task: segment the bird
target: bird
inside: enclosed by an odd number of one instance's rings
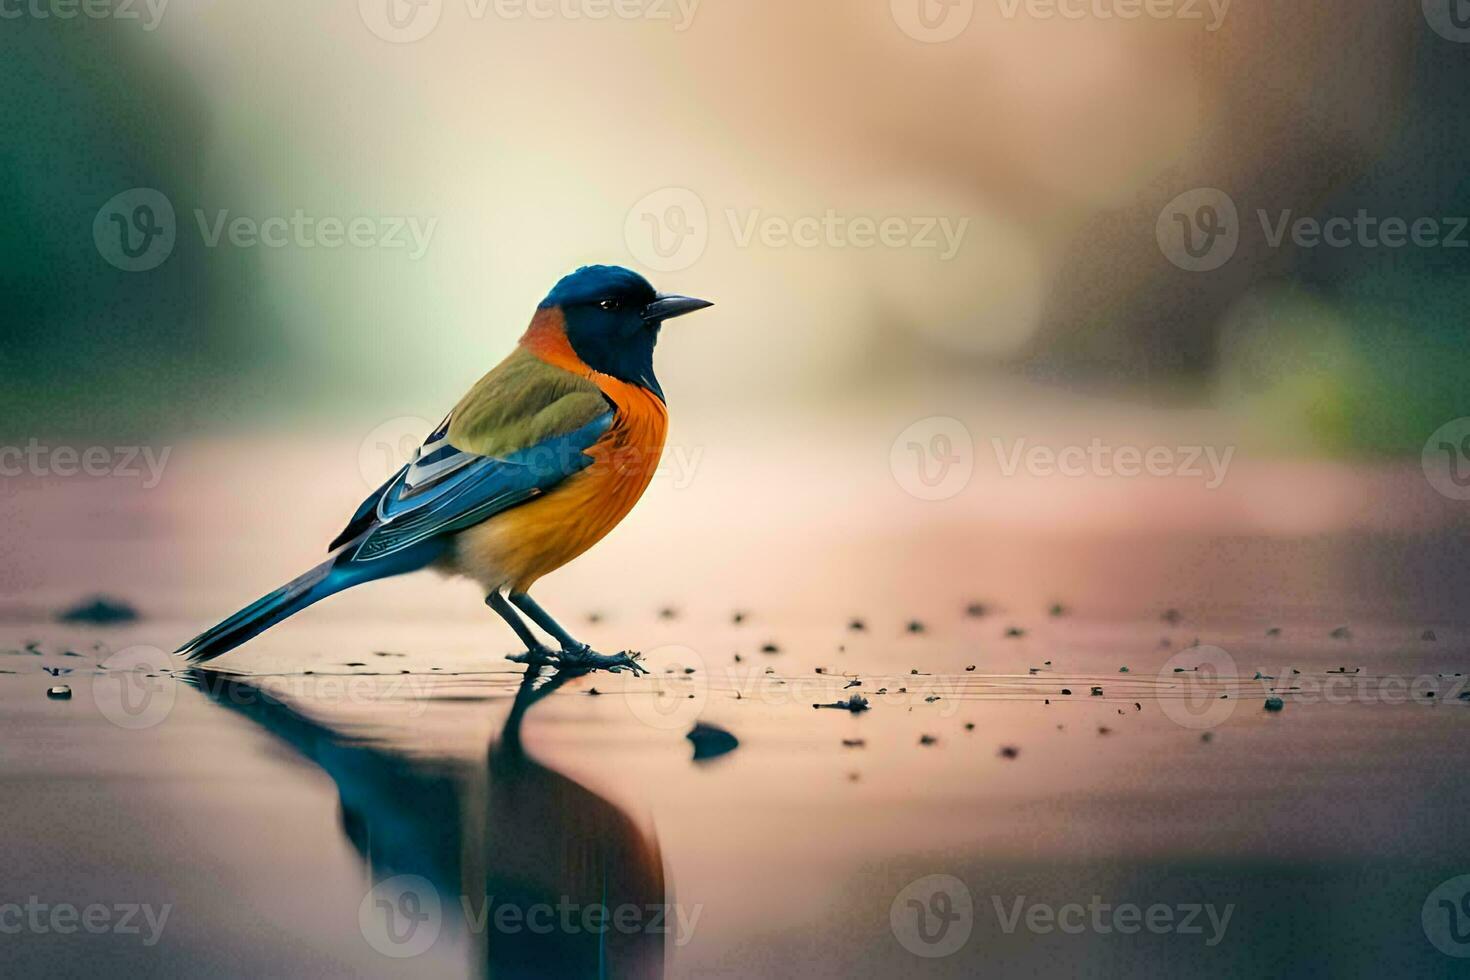
[[[190,640],[175,652],[196,663],[211,661],[325,597],[371,581],[429,568],[477,582],[486,592],[485,603],[509,625],[526,649],[508,660],[570,672],[647,673],[636,653],[601,654],[575,638],[529,595],[536,581],[581,555],[611,531],[631,510],[651,482],[663,449],[668,422],[665,396],[653,369],[654,350],[665,322],[713,306],[708,300],[657,292],[644,276],[620,266],[590,264],[562,278],[541,301],[513,352],[473,385],[400,470],[366,498],[328,547],[329,559]],[[542,628],[557,646],[544,645],[529,624]]]

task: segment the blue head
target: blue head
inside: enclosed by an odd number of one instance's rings
[[[592,369],[645,388],[662,399],[663,395],[653,370],[653,353],[663,321],[713,305],[706,301],[680,296],[660,295],[645,278],[624,267],[587,265],[560,280],[539,306],[543,309],[557,307],[563,312],[569,344],[580,359]]]

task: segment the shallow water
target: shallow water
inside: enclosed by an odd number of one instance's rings
[[[594,676],[533,688],[503,658],[512,641],[466,586],[425,576],[363,589],[309,611],[220,662],[232,678],[127,673],[119,650],[171,646],[313,560],[336,512],[275,514],[244,472],[214,467],[137,498],[68,487],[9,497],[11,578],[0,633],[4,902],[170,908],[159,934],[27,928],[0,941],[6,975],[113,971],[242,975],[968,976],[976,974],[1453,975],[1470,963],[1437,950],[1462,922],[1434,889],[1470,869],[1465,830],[1470,713],[1462,517],[1431,500],[1405,507],[1413,473],[1336,470],[1322,477],[1328,500],[1374,500],[1363,488],[1404,487],[1395,506],[1360,505],[1298,529],[1253,527],[1228,500],[1157,533],[1138,514],[1101,527],[1011,525],[942,509],[905,510],[878,490],[782,527],[791,552],[756,548],[747,532],[711,519],[708,501],[670,491],[598,552],[548,582],[542,598],[600,648],[641,647],[652,677]],[[54,623],[50,610],[98,589],[127,598],[146,614],[138,624],[92,628]],[[725,727],[740,740],[735,751],[697,763],[685,734],[696,721]],[[859,693],[870,710],[813,709]],[[1169,520],[1159,497],[1135,505]],[[1231,480],[1248,504],[1252,475]],[[603,908],[623,925],[596,929]],[[313,490],[334,501],[352,488]]]

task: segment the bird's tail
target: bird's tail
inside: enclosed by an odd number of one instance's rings
[[[274,625],[320,600],[357,583],[360,579],[348,573],[342,562],[343,553],[357,542],[352,542],[334,554],[325,562],[258,600],[184,644],[177,652],[196,663],[212,660],[230,651]]]

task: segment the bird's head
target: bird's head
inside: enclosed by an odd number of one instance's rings
[[[663,395],[653,370],[653,354],[663,322],[714,305],[707,301],[683,296],[659,294],[647,280],[627,268],[600,265],[583,267],[560,280],[539,306],[542,310],[557,309],[562,313],[568,342],[576,355],[591,369],[646,388],[662,399]]]

